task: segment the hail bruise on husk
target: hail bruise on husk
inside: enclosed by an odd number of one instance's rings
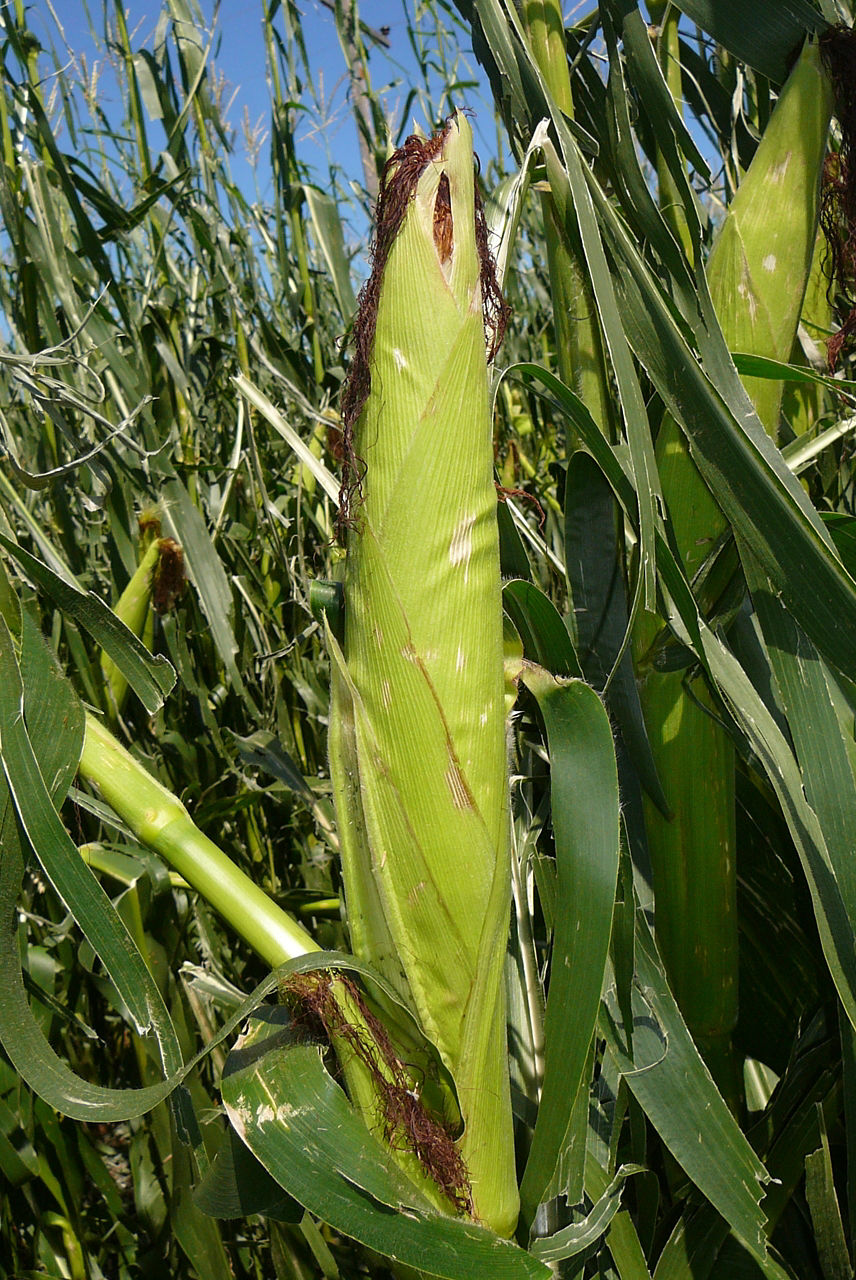
[[[437,249],[441,264],[445,266],[451,258],[453,249],[454,233],[454,227],[448,176],[444,171],[440,178],[434,206],[433,227],[434,242]]]

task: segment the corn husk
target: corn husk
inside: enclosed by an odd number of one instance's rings
[[[509,838],[499,557],[482,296],[485,266],[477,241],[471,129],[459,114],[429,143],[414,137],[396,157],[380,204],[374,279],[363,299],[361,323],[374,326],[367,357],[371,388],[346,443],[362,481],[352,491],[345,580],[345,633],[343,650],[330,635],[334,669],[330,749],[352,944],[409,1001],[455,1083],[464,1128],[458,1144],[470,1177],[475,1215],[503,1234],[512,1232],[517,1216],[502,974],[510,912]],[[401,218],[390,235],[389,210]]]

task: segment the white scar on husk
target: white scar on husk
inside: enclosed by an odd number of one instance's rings
[[[459,809],[468,809],[472,807],[468,791],[465,783],[456,764],[453,762],[447,770],[445,777],[451,792],[454,804]]]
[[[399,372],[403,371],[407,366],[407,359],[398,347],[393,348],[393,356],[396,367]]]
[[[738,285],[737,290],[739,295],[747,305],[749,309],[751,321],[754,323],[757,313],[758,305],[757,298],[749,283],[744,279]]]
[[[770,253],[763,259],[763,267],[767,272],[772,273],[776,268],[777,262],[775,254]]]
[[[465,568],[464,579],[465,585],[468,581],[469,563],[473,551],[472,538],[472,533],[476,518],[473,514],[464,518],[456,528],[453,534],[449,549],[449,561],[454,566],[463,563]]]
[[[783,184],[787,176],[791,164],[792,152],[790,149],[772,169],[768,175],[766,181],[768,186],[776,184]]]
[[[421,880],[413,886],[408,893],[407,898],[408,903],[412,908],[416,905],[427,881]]]

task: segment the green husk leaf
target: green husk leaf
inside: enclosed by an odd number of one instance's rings
[[[471,129],[459,114],[431,141],[414,138],[399,152],[380,198],[372,284],[377,312],[364,308],[357,322],[357,355],[343,406],[346,434],[364,472],[353,494],[345,584],[345,643],[342,650],[327,632],[334,665],[331,766],[339,811],[346,896],[355,913],[354,944],[414,1006],[425,1033],[436,1046],[456,1086],[464,1123],[460,1147],[471,1176],[476,1215],[506,1235],[517,1219],[502,977],[510,908],[502,611],[482,292],[486,267],[477,247]],[[369,392],[355,403],[350,388]]]

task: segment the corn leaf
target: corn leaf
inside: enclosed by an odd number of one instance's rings
[[[603,696],[622,733],[642,785],[662,813],[668,810],[648,739],[628,644],[628,618],[618,534],[617,515],[614,496],[598,464],[585,450],[578,450],[569,458],[564,493],[564,543],[565,565],[574,617],[568,621],[576,637],[586,678]]]
[[[538,664],[556,676],[583,678],[571,638],[557,609],[545,594],[532,583],[517,579],[504,584],[503,591],[503,604],[523,643],[524,655],[528,661]]]
[[[577,1093],[589,1085],[585,1070],[598,1013],[608,954],[618,867],[619,837],[619,793],[613,741],[608,716],[597,694],[582,681],[559,682],[539,668],[526,667],[521,678],[536,699],[545,721],[551,762],[551,804],[557,866],[557,894],[550,980],[545,1020],[546,1058],[538,1116],[521,1188],[522,1212],[531,1219],[549,1184],[566,1137]],[[577,1150],[584,1152],[586,1143],[577,1137]]]
[[[828,859],[852,928],[856,931],[856,869],[853,857],[853,833],[856,828],[856,786],[844,734],[831,698],[830,675],[816,649],[776,599],[769,582],[746,555],[747,579],[761,626],[766,649],[802,775],[806,799],[818,817],[823,832]]]
[[[22,717],[12,715],[13,702],[23,703],[24,690],[13,652],[11,636],[4,622],[0,622],[0,667],[5,691],[2,741],[4,769],[20,820],[48,878],[80,925],[85,936],[110,971],[115,984],[140,1034],[152,1029],[156,1033],[166,1072],[174,1073],[181,1067],[181,1056],[173,1025],[152,975],[99,883],[80,857],[52,803]],[[38,648],[40,642],[29,615],[23,614],[23,637],[25,646]],[[45,689],[37,686],[29,692],[30,698],[45,697]],[[79,747],[80,709],[76,707],[75,728]],[[68,770],[68,759],[62,761],[62,769]]]
[[[637,988],[632,994],[634,1018],[631,1043],[627,1044],[614,991],[607,994],[601,1026],[610,1051],[630,1088],[666,1145],[687,1173],[759,1260],[766,1255],[765,1216],[760,1207],[762,1186],[770,1179],[716,1088],[688,1032],[667,983],[648,926],[638,912],[636,935]]]
[[[222,564],[200,511],[192,502],[184,485],[179,479],[173,477],[164,484],[164,497],[166,504],[165,521],[184,550],[187,572],[197,591],[202,608],[211,628],[211,633],[226,669],[235,688],[252,705],[253,699],[246,689],[236,663],[237,645],[232,627],[233,609],[232,591]]]
[[[80,622],[109,656],[150,713],[156,712],[175,683],[175,671],[164,657],[153,657],[141,642],[98,597],[91,593],[85,593],[69,580],[62,578],[20,546],[0,534],[0,544],[51,597],[58,606]]]
[[[809,33],[819,33],[828,25],[816,7],[807,0],[760,0],[752,10],[752,22],[747,22],[745,6],[738,0],[674,0],[678,8],[738,58],[747,62],[776,83],[782,83],[790,67],[790,58]]]
[[[325,1069],[318,1047],[303,1043],[290,1032],[287,1011],[272,1009],[253,1019],[249,1029],[230,1054],[222,1080],[223,1099],[233,1126],[274,1179],[321,1219],[386,1256],[429,1275],[456,1280],[525,1280],[549,1277],[549,1269],[515,1245],[474,1224],[434,1214],[423,1196],[398,1168],[381,1142],[372,1136]]]
[[[343,322],[349,324],[353,316],[356,304],[348,266],[341,221],[337,204],[329,194],[310,184],[304,184],[303,191],[307,201],[314,233],[328,268]]]
[[[4,768],[0,886],[3,928],[0,938],[0,1038],[12,1062],[31,1088],[62,1113],[84,1119],[121,1119],[148,1111],[174,1089],[178,1081],[141,1089],[109,1089],[93,1084],[74,1073],[51,1048],[28,1003],[22,979],[17,934],[17,909],[24,868],[24,851],[16,824],[16,813],[28,837],[52,867],[72,900],[77,898],[77,885],[66,886],[64,871],[76,882],[82,869],[101,898],[77,908],[110,959],[117,959],[117,978],[140,1025],[147,1026],[161,1012],[157,1028],[165,1038],[164,1053],[174,1059],[173,1031],[160,994],[142,960],[137,966],[129,938],[62,827],[35,755],[61,797],[80,749],[82,721],[78,700],[49,658],[40,637],[28,626],[20,672],[6,622],[0,619],[0,738]],[[26,723],[21,714],[22,699]]]
[[[628,1176],[643,1170],[639,1166],[621,1166],[591,1209],[582,1220],[547,1237],[534,1241],[532,1248],[533,1254],[544,1262],[553,1263],[580,1253],[594,1244],[609,1227],[619,1210],[623,1185]]]

